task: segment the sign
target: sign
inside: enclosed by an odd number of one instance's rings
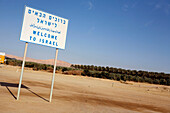
[[[0,63],[4,63],[5,59],[5,53],[4,52],[0,52]]]
[[[67,35],[68,20],[61,17],[56,16],[45,12],[34,9],[29,7],[25,7],[25,11],[23,21],[20,39],[21,41],[25,41],[25,48],[24,55],[23,59],[21,72],[20,79],[18,87],[17,100],[19,100],[20,92],[22,81],[23,74],[25,62],[26,54],[27,52],[28,42],[34,43],[47,46],[56,48],[55,62],[54,65],[52,81],[51,86],[50,99],[50,103],[52,99],[53,88],[55,76],[56,67],[58,52],[58,48],[63,49],[65,49],[66,33]]]
[[[66,33],[67,35],[68,20],[64,18],[53,15],[42,11],[31,8],[26,6],[25,8],[25,12],[23,22],[20,39],[22,41],[38,44],[47,46],[56,48],[65,49]]]

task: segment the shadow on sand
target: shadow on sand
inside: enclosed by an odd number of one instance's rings
[[[14,87],[18,88],[18,84],[14,83],[0,82],[0,85],[6,87],[10,94],[16,99],[17,99],[15,95],[14,95],[8,87]],[[31,90],[30,89],[30,88],[22,84],[21,87],[21,88],[25,88],[26,89],[33,94],[46,101],[48,102],[50,101],[37,94]]]

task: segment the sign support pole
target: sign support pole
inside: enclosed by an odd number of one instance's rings
[[[23,56],[22,68],[20,78],[18,89],[17,98],[18,101],[19,99],[20,91],[22,80],[24,68],[26,55],[27,51],[28,42],[26,42],[25,45],[24,58]]]
[[[55,77],[56,66],[58,53],[58,49],[56,48],[55,63],[54,64],[53,74],[51,86],[50,99],[50,103],[52,99],[53,88]]]

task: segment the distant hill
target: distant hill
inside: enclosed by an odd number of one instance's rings
[[[43,60],[35,59],[27,57],[26,56],[26,61],[31,62],[33,62],[43,64],[47,64],[54,65],[54,59]],[[57,66],[68,67],[72,66],[71,65],[70,63],[64,61],[58,60],[57,61]],[[13,58],[19,60],[23,60],[23,57],[20,57],[12,55],[6,54],[6,57],[11,58]]]

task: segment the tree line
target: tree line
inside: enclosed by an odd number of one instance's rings
[[[155,72],[142,71],[141,69],[140,71],[134,70],[129,70],[118,68],[100,66],[88,65],[73,65],[72,63],[71,67],[64,67],[58,66],[56,67],[56,71],[59,71],[63,73],[64,74],[80,75],[85,76],[100,78],[115,80],[120,81],[120,80],[127,81],[144,82],[152,84],[170,85],[170,74],[166,74],[162,72],[161,73]],[[32,62],[25,62],[25,67],[31,68],[34,70],[39,71],[37,70],[42,70],[50,72],[54,72],[53,71],[54,66],[52,65],[43,64]],[[6,64],[9,65],[18,66],[22,66],[22,61],[14,59],[9,58],[5,58],[7,59]]]
[[[71,65],[71,67],[73,67],[77,69],[82,69],[84,70],[82,74],[84,76],[90,76],[100,78],[112,79],[120,81],[119,80],[127,81],[126,80],[130,81],[141,82],[145,82],[153,84],[170,85],[170,74],[166,74],[162,72],[161,73],[155,72],[151,72],[139,70],[140,71],[134,70],[129,70],[118,68],[100,66],[88,65]]]

